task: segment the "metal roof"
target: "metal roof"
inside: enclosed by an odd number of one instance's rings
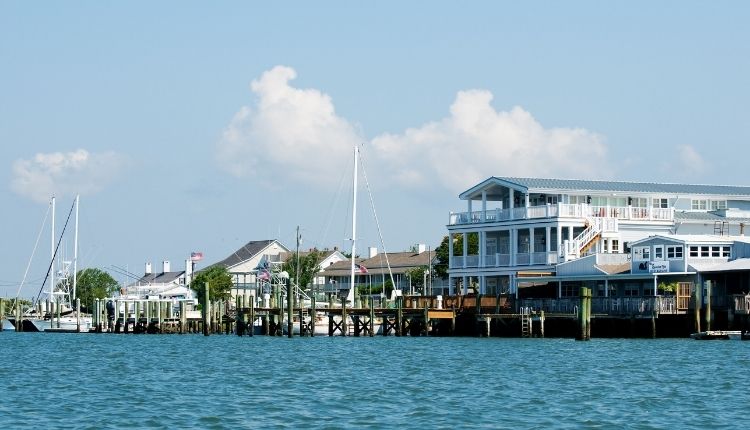
[[[492,183],[507,183],[521,189],[525,189],[529,191],[548,191],[611,192],[650,193],[733,196],[743,196],[750,197],[750,186],[710,185],[663,183],[591,180],[571,179],[504,177],[491,177],[461,194],[463,196]]]
[[[258,241],[250,241],[223,260],[208,267],[207,268],[215,266],[223,266],[227,268],[231,268],[252,258],[276,241],[274,240],[262,240]],[[285,249],[282,245],[282,249]]]

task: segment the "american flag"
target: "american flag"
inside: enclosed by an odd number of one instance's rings
[[[369,272],[368,271],[366,267],[362,265],[358,264],[355,264],[355,268],[358,272],[359,273],[365,274]]]
[[[267,270],[263,270],[258,272],[257,278],[261,280],[269,280],[270,278],[270,274]]]
[[[203,259],[203,253],[201,252],[191,252],[190,259],[192,261],[199,261]]]

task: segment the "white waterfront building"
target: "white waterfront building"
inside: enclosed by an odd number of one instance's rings
[[[744,260],[744,227],[750,220],[750,186],[730,186],[504,177],[490,177],[459,195],[466,203],[466,211],[450,213],[447,229],[449,234],[449,281],[451,293],[519,296],[519,287],[547,286],[545,293],[557,298],[576,295],[581,282],[592,282],[595,296],[605,297],[646,296],[655,294],[658,277],[672,276],[675,281],[701,282],[701,272],[712,273],[734,260]],[[744,267],[745,262],[738,262],[733,267]]]

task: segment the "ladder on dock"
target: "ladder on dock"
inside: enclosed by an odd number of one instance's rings
[[[526,338],[531,337],[531,333],[532,327],[531,319],[530,308],[526,307],[521,309],[520,317],[521,329],[521,337]]]

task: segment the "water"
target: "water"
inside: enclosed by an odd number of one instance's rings
[[[431,338],[288,338],[182,335],[91,335],[0,332],[3,360],[0,376],[3,389],[0,404],[0,428],[108,428],[231,429],[272,427],[301,428],[735,428],[743,424],[748,397],[746,384],[750,369],[750,342],[728,341],[701,342],[690,340],[595,340],[580,343],[569,339]]]

